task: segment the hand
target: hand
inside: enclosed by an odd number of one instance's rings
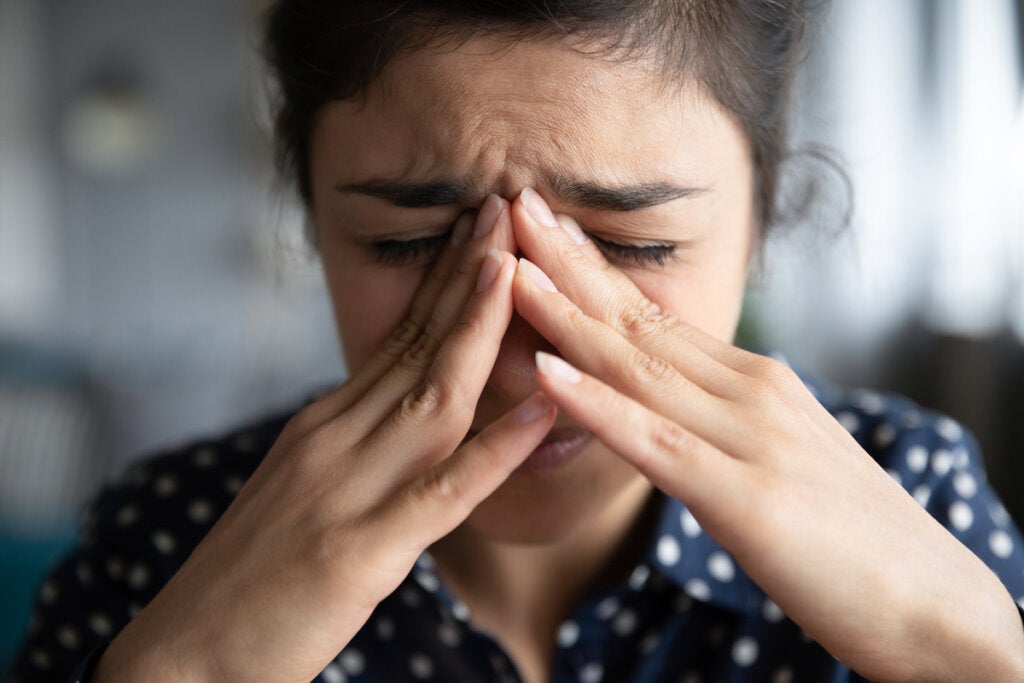
[[[554,422],[555,409],[539,392],[462,445],[512,314],[511,285],[516,263],[510,254],[494,249],[512,244],[508,204],[491,196],[479,213],[478,225],[496,223],[490,233],[469,240],[473,216],[462,217],[453,231],[453,246],[442,254],[418,293],[409,316],[375,358],[345,384],[295,415],[232,505],[165,588],[114,641],[102,659],[95,680],[146,680],[295,681],[312,679],[353,637],[379,602],[399,585],[425,548],[457,526],[539,444]]]
[[[735,348],[683,323],[644,297],[625,274],[610,265],[568,217],[548,226],[532,219],[520,199],[512,206],[516,245],[534,262],[521,261],[513,286],[515,309],[569,361],[538,353],[538,383],[559,407],[632,464],[662,490],[685,503],[707,533],[730,552],[747,573],[796,623],[840,660],[871,680],[1022,680],[1024,640],[1017,608],[994,574],[901,489],[811,395],[797,376],[782,363]]]

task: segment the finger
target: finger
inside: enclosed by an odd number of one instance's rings
[[[418,384],[409,391],[396,409],[363,441],[367,450],[377,452],[385,443],[402,443],[408,454],[405,459],[410,467],[431,466],[452,453],[470,428],[478,401],[496,360],[504,334],[512,317],[511,283],[516,267],[516,260],[509,253],[492,250],[480,270],[478,281],[479,288],[472,296],[459,321],[444,340],[428,370]],[[409,444],[409,433],[417,434],[416,444]]]
[[[466,249],[466,244],[473,230],[476,216],[474,212],[464,212],[458,219],[453,227],[450,242],[427,273],[412,302],[408,316],[392,333],[366,365],[335,389],[324,394],[313,403],[303,409],[303,421],[310,430],[319,426],[343,412],[363,396],[397,361],[405,351],[420,335],[426,326],[447,282]]]
[[[475,292],[480,274],[491,250],[509,242],[511,233],[507,202],[492,194],[481,209],[474,228],[474,234],[463,257],[451,273],[436,304],[431,317],[418,336],[401,356],[366,394],[366,401],[375,405],[387,405],[393,410],[407,401],[416,399],[411,394],[423,388],[424,379],[441,345],[456,326],[474,294],[489,296],[493,293],[490,288],[480,293]],[[505,331],[488,326],[488,330],[501,336]]]
[[[670,363],[635,346],[605,323],[589,316],[555,288],[531,262],[521,259],[513,285],[513,298],[517,312],[572,363],[624,393],[685,426],[730,454],[741,445],[734,420],[737,411],[728,400],[708,391]]]
[[[656,486],[667,494],[699,509],[704,505],[707,497],[714,497],[724,490],[737,490],[742,462],[729,457],[687,428],[591,376],[582,372],[560,358],[537,351],[537,378],[542,389],[560,409],[597,436],[600,441],[629,462]]]
[[[417,478],[401,492],[397,504],[389,507],[385,514],[392,518],[393,524],[383,526],[405,535],[405,542],[418,551],[450,532],[463,522],[476,507],[499,487],[541,442],[553,425],[557,412],[549,399],[538,392],[482,431],[459,449],[450,457]],[[409,524],[414,519],[419,523]]]
[[[624,272],[610,264],[594,243],[587,238],[578,224],[568,216],[554,217],[536,192],[526,189],[512,206],[513,227],[517,243],[525,254],[548,274],[559,290],[589,315],[607,324],[640,348],[666,359],[707,390],[722,396],[733,396],[740,391],[737,364],[741,351],[680,321],[648,299]]]

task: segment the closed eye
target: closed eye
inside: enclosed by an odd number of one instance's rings
[[[677,244],[663,243],[644,245],[629,245],[611,241],[590,233],[590,237],[610,261],[625,266],[650,266],[655,265],[662,267],[677,258]]]
[[[375,261],[384,265],[397,267],[415,265],[426,265],[433,261],[450,239],[450,231],[441,234],[408,240],[386,239],[375,241],[368,244]]]

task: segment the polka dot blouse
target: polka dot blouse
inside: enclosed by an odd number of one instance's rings
[[[770,683],[859,681],[863,680],[811,640],[744,573],[678,500],[663,499],[645,560],[621,584],[584,598],[559,628],[551,680],[556,683],[765,681]],[[214,441],[199,442],[139,463],[101,492],[85,517],[80,545],[55,568],[39,589],[34,619],[10,675],[15,682],[85,681],[107,643],[166,583],[241,488],[290,416],[280,415]],[[973,438],[953,420],[924,411],[904,398],[861,391],[847,392],[809,382],[819,399],[894,479],[997,574],[1018,604],[1024,605],[1024,547],[1021,536],[989,486]],[[509,655],[488,634],[474,628],[473,617],[441,584],[426,553],[400,587],[381,603],[357,636],[315,679],[319,683],[378,683],[402,681],[520,681]]]

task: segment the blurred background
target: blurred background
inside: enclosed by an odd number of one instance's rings
[[[270,160],[266,84],[255,47],[261,0],[92,0],[0,0],[0,670],[28,620],[31,592],[48,565],[72,540],[77,511],[99,484],[131,459],[291,406],[314,390],[345,377],[317,259],[304,244],[301,212],[275,183]],[[1024,520],[1024,43],[1024,0],[838,0],[805,65],[796,112],[796,142],[831,146],[854,186],[852,225],[841,230],[845,199],[838,175],[797,156],[791,172],[818,180],[823,196],[808,218],[773,237],[748,300],[744,331],[755,343],[781,351],[797,367],[843,384],[897,391],[956,417],[978,435],[996,488],[1016,520]]]

